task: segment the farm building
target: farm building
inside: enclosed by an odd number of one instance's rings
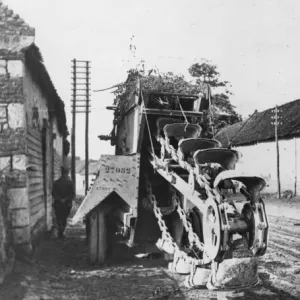
[[[273,124],[274,120],[274,108],[261,112],[257,112],[248,119],[230,126],[225,127],[218,132],[215,137],[218,140],[226,147],[230,144],[234,148],[242,153],[243,156],[237,165],[236,169],[252,172],[260,172],[267,182],[267,187],[263,190],[267,193],[277,193],[277,155],[275,139],[275,129]],[[300,100],[296,100],[277,107],[279,110],[278,116],[281,123],[278,127],[279,153],[279,163],[281,190],[283,192],[289,190],[299,195],[300,191],[300,183],[298,177],[300,169],[299,149],[300,145]]]
[[[43,62],[42,56],[38,47],[34,44],[35,30],[28,25],[17,15],[0,2],[1,33],[0,38],[0,196],[1,200],[0,205],[0,283],[10,262],[13,261],[14,253],[21,257],[32,252],[32,247],[44,231],[52,228],[52,198],[51,193],[53,181],[60,176],[61,168],[68,151],[66,138],[68,134],[67,130],[64,104],[58,95]]]

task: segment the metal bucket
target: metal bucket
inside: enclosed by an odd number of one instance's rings
[[[183,258],[179,258],[173,261],[174,262],[169,263],[168,268],[171,272],[180,274],[182,275],[186,275],[190,274],[191,270],[191,264],[187,263]]]
[[[156,245],[158,249],[167,253],[171,255],[173,255],[175,250],[174,249],[173,245],[168,241],[161,239],[159,239],[156,244]]]
[[[211,274],[211,270],[209,269],[202,268],[198,267],[196,267],[193,272],[192,271],[188,277],[187,275],[185,282],[185,286],[189,288],[195,287],[200,288],[205,288]]]

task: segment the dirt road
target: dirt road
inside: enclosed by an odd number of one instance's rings
[[[0,288],[0,300],[71,300],[151,299],[184,299],[188,300],[195,299],[217,299],[217,293],[204,290],[187,290],[182,285],[182,278],[169,273],[166,269],[167,263],[162,260],[154,259],[141,260],[137,259],[124,259],[102,267],[92,267],[87,262],[87,249],[84,239],[84,228],[79,224],[73,227],[69,226],[66,233],[67,237],[65,241],[51,240],[45,240],[36,251],[34,264],[22,263],[17,263],[14,273],[8,277],[6,281]],[[271,198],[266,200],[269,212],[270,230],[270,240],[267,254],[261,258],[260,275],[260,282],[255,289],[247,291],[240,299],[272,300],[281,299],[287,300],[300,299],[300,213],[299,199],[278,201]]]

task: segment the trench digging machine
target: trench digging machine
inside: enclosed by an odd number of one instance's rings
[[[190,288],[194,287],[207,288],[211,290],[234,290],[251,287],[257,283],[258,258],[266,252],[268,241],[268,222],[264,204],[259,194],[265,185],[265,180],[259,176],[236,171],[235,167],[240,157],[238,151],[222,147],[219,141],[203,135],[202,128],[206,126],[208,133],[212,126],[204,123],[204,112],[210,110],[210,89],[207,84],[199,95],[175,94],[143,90],[141,80],[138,80],[134,89],[118,106],[108,108],[114,111],[113,130],[109,136],[99,136],[101,140],[110,140],[115,149],[115,155],[102,155],[99,162],[99,173],[92,187],[73,218],[74,224],[86,216],[90,256],[92,262],[102,263],[106,260],[109,250],[108,242],[113,236],[131,247],[140,244],[152,242],[171,259],[169,263],[169,270],[186,276],[185,285]],[[224,188],[227,183],[239,182],[245,199],[242,206],[238,209],[233,197],[225,197]],[[112,219],[115,225],[113,230],[107,230]]]

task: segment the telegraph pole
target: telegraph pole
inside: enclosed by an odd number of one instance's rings
[[[277,104],[274,110],[271,111],[275,114],[272,117],[273,120],[274,118],[274,122],[272,122],[272,126],[273,124],[275,128],[275,135],[276,151],[277,169],[277,183],[278,196],[279,200],[281,197],[281,193],[280,174],[280,156],[279,152],[278,133],[278,126],[282,124],[282,123],[278,120],[282,118],[277,114],[282,111],[280,109],[279,111]]]
[[[75,150],[76,146],[75,140],[76,118],[76,114],[80,113],[84,113],[86,117],[85,127],[85,193],[87,194],[88,189],[89,177],[89,124],[90,102],[90,61],[85,61],[73,59],[72,61],[73,63],[73,76],[72,78],[73,82],[72,87],[73,85],[72,117],[73,122],[72,129],[72,179],[76,188],[76,178],[75,174],[76,160],[76,154]]]
[[[72,154],[71,161],[71,178],[73,182],[75,187],[76,187],[76,177],[75,173],[76,165],[76,152],[75,148],[76,142],[75,136],[76,128],[76,59],[72,59],[72,76],[73,74],[72,81],[72,124],[71,143],[71,150],[72,148],[71,156]]]
[[[85,142],[85,188],[85,194],[87,194],[89,186],[89,107],[90,109],[89,101],[90,103],[89,96],[90,91],[89,84],[89,80],[90,72],[89,65],[89,61],[86,61],[86,109],[85,107],[86,113],[86,123]]]

